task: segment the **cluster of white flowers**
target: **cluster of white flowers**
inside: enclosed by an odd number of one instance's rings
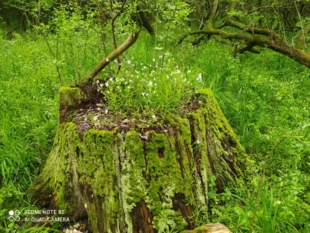
[[[203,74],[199,73],[196,79],[196,81],[199,81],[197,82],[202,83],[202,75]]]
[[[141,95],[144,97],[146,97],[150,95],[147,93],[142,92]]]
[[[197,74],[197,73],[190,70],[184,71],[180,69],[175,60],[169,53],[161,54],[152,59],[153,63],[149,64],[142,63],[134,64],[135,59],[137,58],[133,57],[124,62],[124,66],[120,73],[115,77],[106,82],[107,89],[104,91],[109,95],[107,98],[119,103],[123,103],[125,100],[137,106],[152,105],[160,104],[162,107],[168,104],[174,103],[183,98],[185,91],[196,82],[202,83],[202,73]],[[165,61],[162,60],[163,57]]]

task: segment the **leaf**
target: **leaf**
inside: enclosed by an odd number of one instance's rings
[[[171,10],[176,10],[176,6],[171,4],[167,4],[167,7]]]

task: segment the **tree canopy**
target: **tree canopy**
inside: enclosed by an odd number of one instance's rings
[[[310,68],[310,57],[308,45],[309,44],[310,18],[310,6],[308,0],[300,1],[235,1],[225,1],[215,0],[203,5],[205,9],[200,16],[200,24],[197,29],[193,29],[180,40],[181,41],[189,35],[203,35],[214,38],[221,43],[228,43],[235,47],[234,54],[248,52],[259,53],[258,47],[265,47],[287,56]]]
[[[310,67],[309,41],[310,21],[310,2],[306,0],[279,0],[275,1],[265,0],[208,0],[200,1],[196,0],[150,1],[145,0],[141,1],[129,0],[116,1],[112,0],[108,1],[91,0],[93,1],[61,0],[29,1],[20,0],[16,1],[11,0],[2,3],[0,12],[5,26],[11,30],[32,28],[44,24],[48,24],[52,17],[56,14],[58,9],[64,8],[70,14],[79,11],[83,18],[92,16],[98,19],[104,27],[111,26],[112,33],[115,34],[115,30],[122,31],[129,25],[143,25],[152,35],[154,34],[153,25],[159,21],[170,30],[173,24],[184,29],[184,35],[172,35],[179,43],[189,40],[193,45],[212,38],[220,43],[229,44],[234,48],[233,55],[247,52],[260,53],[259,47],[268,48],[291,58],[303,65]],[[116,50],[117,46],[115,35],[113,41]],[[8,12],[14,13],[14,17],[10,16]]]

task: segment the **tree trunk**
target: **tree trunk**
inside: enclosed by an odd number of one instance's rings
[[[90,87],[61,87],[60,92],[60,120],[58,130],[53,147],[43,171],[28,191],[28,195],[32,201],[47,208],[66,210],[66,214],[72,221],[88,217],[91,223],[93,232],[98,233],[115,232],[128,233],[152,233],[172,230],[179,231],[196,228],[195,217],[199,212],[199,218],[208,222],[208,215],[211,207],[208,196],[210,189],[210,177],[215,176],[216,191],[221,192],[227,183],[236,181],[241,175],[241,171],[247,158],[242,147],[217,104],[215,99],[210,90],[202,90],[193,97],[193,101],[186,114],[179,116],[172,115],[166,118],[161,126],[155,124],[147,128],[125,121],[112,127],[96,124],[76,122],[76,119],[81,108],[88,109],[94,104],[89,100],[97,98],[95,90]]]

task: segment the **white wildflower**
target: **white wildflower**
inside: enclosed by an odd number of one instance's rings
[[[196,81],[200,82],[201,84],[202,80],[202,75],[203,74],[199,73],[197,79],[196,77]]]

